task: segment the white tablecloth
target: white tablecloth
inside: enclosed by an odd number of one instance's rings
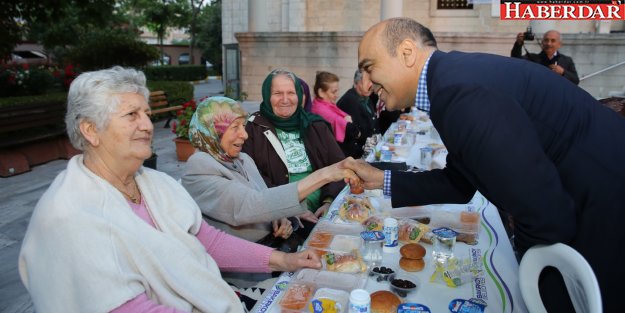
[[[448,305],[454,299],[459,298],[463,299],[476,298],[484,300],[488,305],[485,312],[526,312],[518,285],[518,264],[510,243],[496,208],[481,195],[477,193],[473,201],[475,209],[481,214],[481,225],[478,244],[472,246],[460,242],[456,244],[455,255],[471,257],[474,262],[479,263],[483,270],[471,281],[456,288],[451,288],[440,282],[430,282],[430,276],[435,272],[434,263],[430,257],[432,246],[427,244],[423,244],[427,251],[425,259],[426,265],[423,271],[414,273],[420,280],[420,286],[417,292],[408,295],[404,302],[420,303],[427,306],[434,312],[449,312]],[[258,302],[254,308],[253,312],[280,312],[279,299],[286,289],[294,273],[283,273],[279,278],[277,283],[263,294],[263,300]],[[388,282],[377,282],[374,278],[369,277],[364,288],[370,292],[381,290],[389,290]],[[385,253],[382,264],[391,266],[395,269],[399,269],[398,262],[400,257],[398,249],[396,253]],[[334,219],[338,208],[342,202],[346,189],[333,202],[328,219]],[[459,205],[442,205],[446,209],[453,209]],[[379,200],[381,206],[388,205]]]

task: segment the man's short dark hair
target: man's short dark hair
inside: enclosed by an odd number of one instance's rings
[[[437,48],[437,43],[431,31],[426,27],[412,19],[408,18],[392,18],[387,20],[386,26],[384,32],[384,42],[388,51],[391,56],[395,56],[397,47],[404,39],[411,39],[425,47],[432,47]]]

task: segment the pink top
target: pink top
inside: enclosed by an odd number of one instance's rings
[[[347,122],[344,117],[349,115],[343,111],[334,104],[328,101],[319,98],[315,98],[313,102],[311,112],[319,115],[325,119],[330,124],[335,135],[335,139],[340,143],[344,142],[346,132]]]
[[[221,270],[232,272],[270,272],[269,263],[269,258],[273,249],[232,236],[213,227],[203,221],[196,236],[206,249],[207,253],[215,260]],[[143,293],[123,304],[110,312],[117,313],[150,312],[151,313],[167,313],[182,312],[173,308],[157,304],[148,297],[146,293]],[[156,227],[142,198],[140,204],[128,202],[135,213],[147,223],[153,227]]]

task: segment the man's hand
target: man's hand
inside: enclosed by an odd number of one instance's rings
[[[372,166],[365,161],[360,159],[356,160],[351,157],[347,157],[344,161],[340,162],[341,167],[353,170],[360,178],[362,182],[365,189],[380,189],[383,187],[384,177],[384,172]],[[346,178],[345,180],[349,185],[357,183],[356,181],[352,181],[350,178]]]
[[[562,67],[556,63],[557,64],[550,64],[549,67],[550,69],[560,75],[563,75],[565,71],[563,67]]]
[[[295,253],[286,253],[275,250],[271,254],[269,260],[269,266],[272,271],[287,271],[292,272],[302,268],[306,268],[321,269],[322,265],[318,255],[313,250],[306,250]]]
[[[517,34],[517,35],[515,44],[518,45],[523,45],[524,39],[524,33],[522,32],[520,33]]]

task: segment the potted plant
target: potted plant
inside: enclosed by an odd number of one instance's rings
[[[196,108],[196,104],[195,100],[190,100],[182,105],[183,109],[176,111],[176,121],[174,121],[172,128],[172,132],[177,135],[174,140],[176,144],[176,149],[177,157],[179,161],[185,161],[195,152],[195,148],[191,144],[189,140],[189,124],[191,120],[193,114]]]

